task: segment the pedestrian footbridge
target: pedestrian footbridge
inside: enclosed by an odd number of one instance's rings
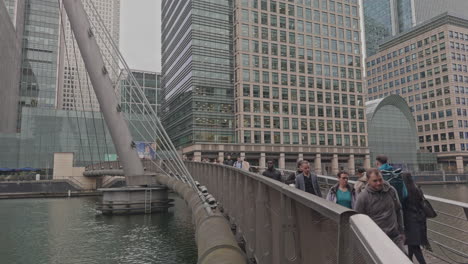
[[[87,167],[83,175],[87,177],[106,176],[125,176],[126,187],[103,190],[103,202],[100,208],[103,212],[153,213],[170,206],[165,189],[170,189],[182,197],[192,211],[198,249],[198,262],[205,264],[241,263],[284,264],[336,263],[343,264],[372,263],[404,264],[411,262],[378,227],[369,217],[257,174],[222,165],[194,162],[184,162],[165,131],[154,109],[120,53],[116,44],[111,37],[91,0],[63,0],[63,9],[67,14],[80,54],[74,51],[72,55],[82,57],[91,83],[117,154],[119,162],[101,161]],[[123,108],[116,93],[114,77],[123,73],[134,89],[129,92],[133,105],[129,111]],[[141,161],[136,150],[135,133],[145,142],[151,142],[149,147],[156,155],[155,159]],[[468,252],[467,241],[435,230],[456,242],[445,247],[462,256]],[[455,226],[452,222],[440,221],[444,226],[457,228],[459,234],[466,234],[466,226]],[[102,56],[104,52],[117,54],[116,63],[105,62]],[[447,214],[466,225],[466,216]],[[110,154],[107,148],[97,151],[100,158]],[[461,203],[453,206],[467,210],[468,206]],[[88,20],[87,12],[92,12],[96,20]],[[321,177],[324,185],[333,179]],[[91,144],[90,136],[87,132],[85,141]]]

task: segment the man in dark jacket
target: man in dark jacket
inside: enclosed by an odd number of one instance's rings
[[[304,161],[301,163],[301,167],[302,173],[296,176],[295,184],[296,188],[300,189],[303,191],[313,194],[317,196],[322,197],[320,187],[318,183],[318,176],[310,172],[310,166],[308,161]]]
[[[291,185],[289,184],[294,184],[295,186],[295,180],[297,176],[298,175],[302,173],[301,165],[303,161],[304,160],[299,160],[297,163],[296,171],[291,173],[287,178],[285,181],[286,184]]]
[[[229,154],[225,160],[224,160],[223,164],[229,166],[233,166],[234,162],[231,158],[231,157]]]
[[[393,241],[402,251],[406,253],[404,242],[405,240],[403,224],[403,217],[400,202],[396,191],[388,182],[384,181],[380,171],[377,169],[369,169],[367,172],[368,183],[363,191],[358,195],[354,210],[360,213],[368,215]]]
[[[264,176],[281,182],[281,175],[280,171],[276,170],[274,166],[274,162],[271,160],[267,162],[267,170],[266,170],[261,174]]]

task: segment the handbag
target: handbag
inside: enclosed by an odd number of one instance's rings
[[[425,214],[426,218],[433,218],[437,217],[437,213],[436,212],[433,208],[431,204],[424,196],[424,194],[422,194],[422,208]]]

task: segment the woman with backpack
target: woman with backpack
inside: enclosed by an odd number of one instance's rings
[[[403,204],[404,226],[405,226],[406,244],[408,247],[408,257],[412,260],[414,254],[420,264],[426,264],[421,248],[421,246],[428,245],[427,232],[426,215],[423,206],[424,199],[422,190],[417,187],[411,174],[409,173],[402,173],[402,177],[408,192],[408,196]]]

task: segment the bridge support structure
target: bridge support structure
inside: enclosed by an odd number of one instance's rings
[[[107,69],[87,14],[81,0],[63,0],[63,4],[69,19],[71,28],[73,32],[91,82],[117,153],[122,164],[127,186],[116,189],[97,189],[103,192],[103,203],[97,208],[103,210],[103,213],[118,213],[125,212],[130,213],[153,212],[161,206],[169,206],[167,199],[167,188],[160,186],[149,186],[151,183],[151,176],[145,174],[143,166],[138,155],[128,126],[123,114],[119,103],[117,99],[114,95],[113,84],[109,74],[110,69]],[[147,199],[148,193],[158,195],[152,195],[151,199]],[[143,211],[141,209],[141,202],[145,205]],[[157,204],[157,206],[152,210],[154,204]],[[156,200],[158,196],[162,200]],[[149,206],[146,204],[149,200]]]

